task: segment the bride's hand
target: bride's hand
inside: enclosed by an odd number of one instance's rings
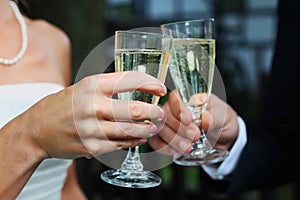
[[[30,124],[29,129],[23,131],[31,143],[39,151],[34,151],[43,159],[48,157],[65,158],[88,157],[123,148],[131,147],[142,144],[146,142],[146,137],[156,132],[157,128],[153,123],[137,123],[132,120],[161,120],[164,116],[164,111],[158,106],[138,101],[124,101],[113,99],[112,95],[116,93],[135,90],[151,93],[158,96],[162,96],[166,94],[166,88],[160,81],[147,74],[135,71],[137,72],[125,72],[96,75],[90,76],[67,88],[55,94],[47,96],[22,115],[23,122]]]

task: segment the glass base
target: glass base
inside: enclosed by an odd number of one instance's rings
[[[204,152],[204,151],[197,149],[199,150],[194,150],[191,152],[187,154],[177,154],[173,156],[173,161],[177,164],[184,166],[197,166],[205,164],[211,164],[219,162],[224,160],[229,154],[230,153],[226,150],[220,150],[214,149],[207,151]]]
[[[101,173],[101,179],[106,182],[117,186],[131,188],[144,188],[155,187],[161,184],[162,180],[159,176],[149,171],[137,171],[121,170],[119,169],[117,170],[112,169]]]

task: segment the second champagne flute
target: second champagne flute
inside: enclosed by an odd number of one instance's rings
[[[191,112],[193,117],[194,123],[201,127],[202,115],[206,110],[207,104],[212,88],[215,64],[215,41],[214,18],[209,18],[207,19],[191,20],[174,22],[161,25],[163,33],[172,37],[172,57],[169,69],[175,85],[184,103]],[[219,162],[225,159],[229,155],[227,150],[216,149],[212,147],[209,140],[207,139],[205,131],[201,128],[201,138],[193,144],[191,153],[183,154],[178,154],[173,157],[174,162],[180,165],[189,166],[196,166],[204,164],[209,164]]]
[[[166,38],[160,33],[156,33],[128,30],[120,31],[116,31],[115,38],[115,71],[119,72],[126,71],[141,71],[153,76],[158,79],[163,83],[164,83],[168,69],[170,54],[170,46],[171,42],[170,39]],[[139,150],[139,145],[133,148],[129,148],[127,155],[120,168],[118,169],[113,169],[103,172],[101,175],[102,180],[114,185],[132,188],[145,188],[157,186],[161,184],[161,178],[153,172],[143,170],[143,165],[140,159]],[[159,97],[151,94],[137,91],[119,93],[119,99],[124,100],[137,100],[153,104],[158,104]]]

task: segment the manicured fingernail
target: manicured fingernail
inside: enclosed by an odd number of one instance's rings
[[[158,121],[163,121],[163,120],[165,117],[165,113],[163,109],[160,109],[159,117]]]
[[[139,145],[145,144],[147,141],[147,139],[146,138],[142,138],[140,139],[139,140]]]
[[[157,126],[153,124],[151,127],[151,133],[155,133],[157,130]]]

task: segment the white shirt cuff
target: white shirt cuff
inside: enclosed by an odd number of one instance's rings
[[[238,120],[239,127],[239,131],[237,139],[231,149],[229,155],[222,163],[219,167],[215,167],[214,165],[203,165],[202,167],[205,172],[213,179],[220,180],[224,179],[227,176],[232,173],[236,166],[239,159],[241,153],[246,144],[247,140],[247,133],[245,123],[242,118],[238,116],[237,120]]]

